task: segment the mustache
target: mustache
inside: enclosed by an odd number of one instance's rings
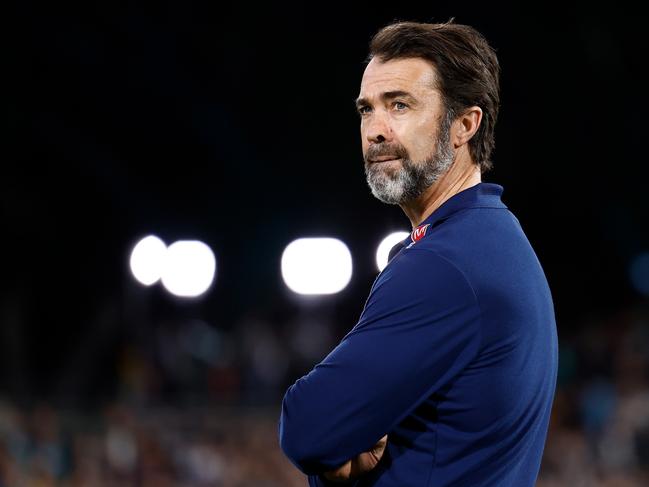
[[[393,156],[396,158],[407,159],[408,155],[407,151],[403,146],[399,145],[388,145],[381,144],[377,145],[374,145],[368,148],[367,152],[365,153],[364,158],[365,163],[370,163],[374,159],[383,156]]]

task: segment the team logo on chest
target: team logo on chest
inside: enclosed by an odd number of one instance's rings
[[[424,224],[426,225],[421,225],[414,229],[411,234],[411,239],[413,243],[418,241],[423,238],[426,234],[427,228],[431,225],[429,224]]]

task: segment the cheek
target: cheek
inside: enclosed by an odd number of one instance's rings
[[[432,119],[425,119],[423,120],[413,120],[413,124],[409,124],[407,132],[403,134],[402,138],[404,145],[408,150],[412,159],[419,160],[429,157],[435,148],[436,125]]]
[[[361,142],[362,142],[361,145],[362,153],[364,154],[367,152],[369,145],[365,137],[362,137]]]

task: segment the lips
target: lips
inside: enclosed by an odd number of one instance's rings
[[[370,162],[382,162],[399,159],[400,158],[393,155],[388,155],[390,156],[381,156],[371,159],[370,158]]]

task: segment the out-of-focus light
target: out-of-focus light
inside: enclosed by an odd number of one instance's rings
[[[168,247],[161,278],[163,286],[172,294],[181,297],[196,297],[206,292],[213,282],[216,271],[216,259],[210,247],[203,242],[192,240],[176,241]]]
[[[134,278],[144,285],[150,286],[160,279],[167,248],[164,242],[156,236],[147,236],[139,241],[134,247],[131,253],[130,260],[130,268]]]
[[[649,252],[642,252],[632,259],[629,269],[629,273],[631,282],[636,291],[644,295],[649,296]]]
[[[118,471],[129,472],[133,471],[136,465],[137,458],[138,454],[136,441],[131,431],[123,427],[117,426],[110,426],[107,432],[105,445],[106,449],[106,457],[110,465]]]
[[[379,271],[381,271],[387,266],[388,262],[389,253],[393,246],[405,239],[409,234],[409,232],[403,231],[395,232],[390,234],[383,239],[379,245],[376,252],[376,261]]]
[[[281,260],[281,271],[285,284],[293,291],[300,294],[334,294],[345,288],[351,279],[352,271],[352,258],[348,247],[340,240],[333,238],[300,238],[292,242],[285,248]]]

